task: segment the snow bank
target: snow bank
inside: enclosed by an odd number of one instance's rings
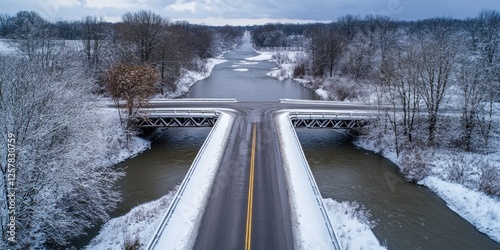
[[[223,155],[224,150],[234,119],[233,115],[229,113],[223,112],[214,127],[211,131],[189,170],[179,189],[179,190],[156,232],[148,246],[163,250],[170,249],[191,249],[194,245],[196,239],[196,235],[206,206],[217,170]]]
[[[484,154],[464,152],[442,148],[438,148],[418,149],[422,163],[428,170],[423,179],[417,184],[425,186],[438,195],[442,200],[446,202],[451,209],[475,226],[479,231],[485,234],[492,239],[500,243],[500,201],[485,194],[479,191],[481,174],[487,164],[499,171],[500,171],[500,155],[498,146],[493,146],[493,151],[488,154]],[[364,137],[360,137],[355,141],[355,145],[382,155],[392,161],[401,169],[403,165],[400,156],[405,154],[404,150],[398,158],[394,148],[394,140],[393,133],[385,133],[377,132],[377,128],[372,128],[372,132],[368,135]],[[491,137],[491,145],[499,145],[500,138],[497,131]]]
[[[101,166],[111,166],[119,163],[127,159],[135,156],[150,148],[151,146],[151,141],[138,137],[131,137],[127,143],[126,139],[127,135],[122,126],[117,109],[105,108],[96,108],[95,114],[100,117],[102,122],[98,124],[92,124],[92,131],[99,140],[106,142],[101,150],[108,153],[101,157],[90,160],[94,160],[93,164]],[[98,157],[95,153],[92,157]]]
[[[176,84],[177,88],[176,91],[167,95],[168,99],[176,98],[181,96],[188,92],[193,85],[197,82],[206,78],[210,76],[212,71],[215,66],[222,63],[226,62],[228,61],[223,59],[217,58],[211,58],[207,60],[205,65],[206,69],[204,72],[200,72],[187,70],[183,70],[181,77],[177,80]]]
[[[500,243],[500,201],[489,197],[480,192],[469,190],[461,185],[447,182],[435,177],[428,177],[418,183],[428,187],[447,203],[448,207],[475,226],[480,232],[484,233],[494,240]]]
[[[272,59],[274,52],[262,52],[256,51],[259,55],[252,57],[245,58],[245,60],[252,61],[267,61]]]
[[[325,90],[322,88],[320,88],[315,91],[315,92],[319,97],[320,95],[321,99],[325,100],[329,100],[329,93]]]
[[[102,228],[99,234],[84,248],[87,250],[99,249],[116,250],[120,250],[125,249],[126,243],[131,244],[137,241],[141,249],[145,248],[151,237],[156,232],[154,231],[160,223],[163,217],[171,203],[178,189],[178,185],[172,190],[169,193],[157,200],[137,206],[128,213],[126,215],[109,220]]]
[[[277,116],[276,121],[279,140],[283,155],[283,162],[287,180],[292,217],[292,221],[295,249],[336,249],[340,248],[335,235],[331,226],[328,222],[330,221],[327,214],[320,194],[299,143],[288,116],[288,112],[283,112]]]
[[[364,210],[364,208],[355,202],[352,203],[348,202],[338,202],[332,199],[324,199],[323,201],[327,210],[332,225],[336,234],[339,238],[340,244],[345,250],[354,249],[369,249],[373,250],[380,249],[387,249],[381,246],[378,240],[373,233],[371,229],[375,226],[375,223],[371,221],[369,212]]]
[[[233,70],[233,71],[242,72],[246,72],[250,70],[246,68],[238,68]]]

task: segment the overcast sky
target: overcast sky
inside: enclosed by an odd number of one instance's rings
[[[343,15],[350,14],[362,16],[373,14],[379,14],[402,20],[414,20],[435,17],[448,17],[459,18],[474,17],[483,9],[493,9],[500,10],[500,0],[494,0],[0,0],[0,13],[12,15],[21,10],[31,10],[36,11],[49,20],[78,20],[87,15],[104,17],[108,21],[119,21],[124,13],[147,9],[175,21],[184,20],[195,23],[203,23],[211,25],[235,25],[258,24],[270,22],[289,22],[332,21]]]

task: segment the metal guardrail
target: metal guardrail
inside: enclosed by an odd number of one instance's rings
[[[322,197],[318,187],[304,153],[297,135],[294,129],[294,125],[290,119],[287,125],[288,125],[293,132],[293,138],[296,144],[301,156],[301,160],[305,170],[310,184],[312,189],[315,196],[315,199],[320,209],[327,229],[330,236],[335,249],[340,250],[341,248],[338,238],[334,231],[332,226],[326,209],[324,205]],[[289,116],[290,118],[290,113]]]
[[[374,118],[377,114],[376,113],[362,112],[290,112],[288,116],[303,119],[341,119],[343,120],[348,119],[352,120],[365,119],[370,119]]]

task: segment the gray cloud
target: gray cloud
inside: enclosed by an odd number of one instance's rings
[[[473,17],[477,15],[481,9],[500,9],[500,1],[494,0],[439,0],[359,0],[355,1],[349,0],[148,0],[50,0],[46,1],[20,0],[13,1],[1,0],[3,3],[0,12],[12,15],[21,10],[33,10],[52,20],[63,19],[75,20],[87,15],[103,16],[111,21],[118,21],[123,13],[143,9],[149,9],[163,16],[178,20],[184,19],[189,20],[218,20],[222,23],[231,23],[233,19],[262,19],[314,20],[323,21],[334,20],[343,15],[350,14],[363,16],[373,14],[388,15],[396,19],[411,20],[445,16],[457,18]]]

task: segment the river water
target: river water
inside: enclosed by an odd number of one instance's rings
[[[392,162],[378,155],[355,147],[347,137],[332,130],[318,130],[298,129],[298,135],[323,197],[343,201],[355,201],[361,204],[372,213],[372,219],[379,223],[373,230],[377,238],[391,249],[500,249],[500,245],[475,230],[473,226],[449,209],[444,202],[426,188],[405,181],[399,176],[397,168]],[[171,128],[152,144],[152,149],[134,158],[121,163],[117,167],[125,167],[127,174],[117,185],[123,193],[123,200],[112,214],[112,217],[123,215],[136,205],[159,198],[165,194],[183,179],[202,144],[209,132],[209,128]],[[244,43],[223,57],[228,61],[215,67],[210,77],[195,84],[190,93],[184,96],[190,98],[236,98],[240,101],[276,101],[281,98],[318,99],[315,93],[289,80],[281,82],[265,75],[276,65],[267,61],[253,62],[244,59],[256,55],[247,38]]]

